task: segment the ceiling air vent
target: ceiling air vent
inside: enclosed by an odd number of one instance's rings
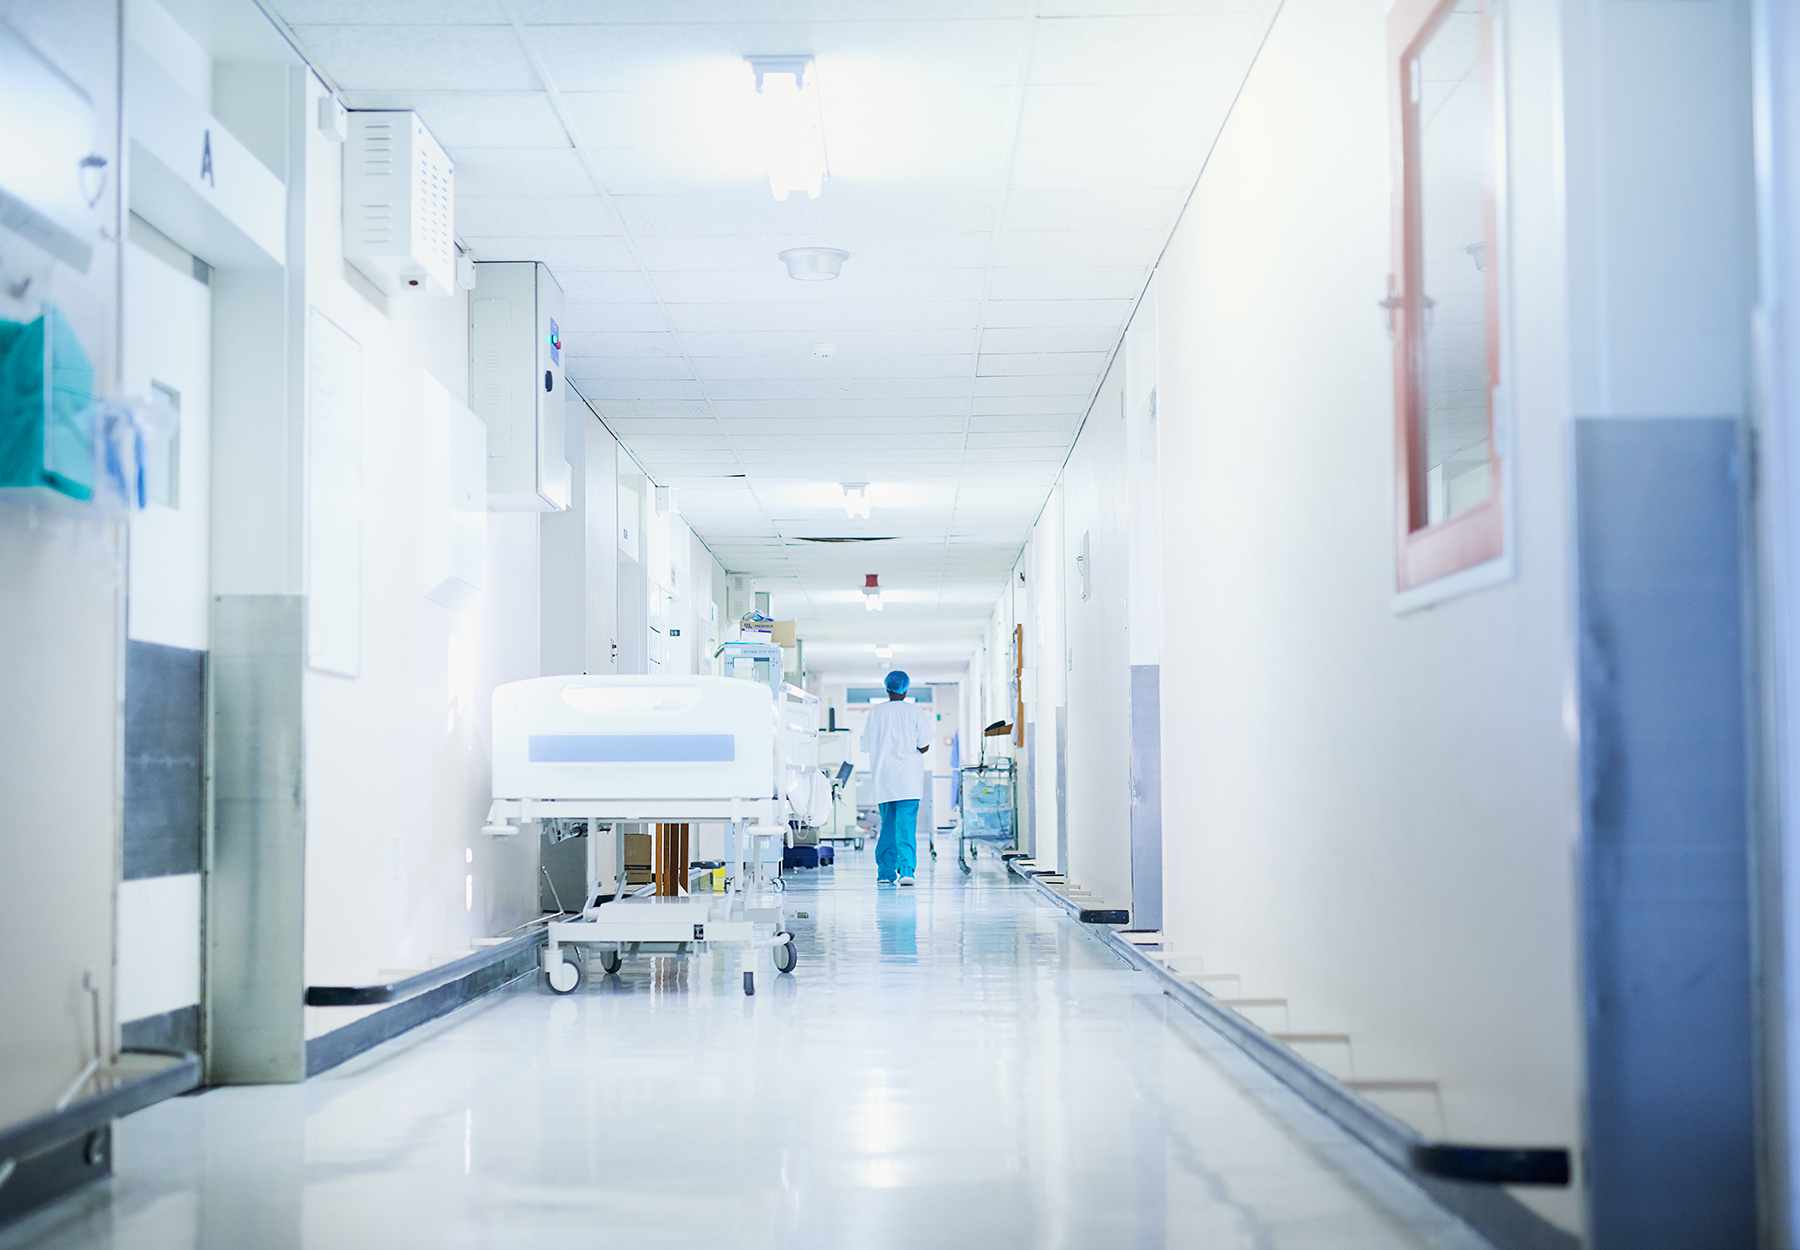
[[[795,535],[794,539],[799,542],[814,543],[859,543],[893,541],[898,536],[807,536]]]

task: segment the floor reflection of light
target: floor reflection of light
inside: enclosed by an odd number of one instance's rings
[[[887,1084],[888,1073],[884,1070],[869,1072],[870,1084],[866,1093],[861,1115],[863,1149],[869,1156],[865,1184],[872,1188],[889,1188],[899,1185],[898,1170],[891,1155],[897,1143],[896,1109],[893,1089]]]

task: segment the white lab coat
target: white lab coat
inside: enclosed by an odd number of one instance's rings
[[[925,784],[925,757],[919,750],[930,745],[932,732],[931,712],[923,706],[902,701],[888,700],[871,708],[863,732],[863,747],[869,758],[874,803],[923,799]]]

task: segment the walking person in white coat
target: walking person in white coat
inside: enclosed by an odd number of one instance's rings
[[[863,744],[870,761],[871,783],[880,814],[880,832],[876,849],[878,882],[896,881],[902,886],[913,886],[916,863],[916,823],[925,783],[923,754],[930,748],[932,730],[927,709],[904,701],[911,682],[906,672],[894,670],[884,679],[889,701],[870,710],[863,733]]]

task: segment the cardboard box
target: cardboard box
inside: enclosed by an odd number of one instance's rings
[[[796,622],[791,621],[774,621],[771,626],[772,640],[776,645],[786,648],[793,648],[796,644]]]
[[[642,868],[647,870],[653,867],[654,847],[654,834],[644,834],[628,833],[624,835],[624,863],[627,868]]]

